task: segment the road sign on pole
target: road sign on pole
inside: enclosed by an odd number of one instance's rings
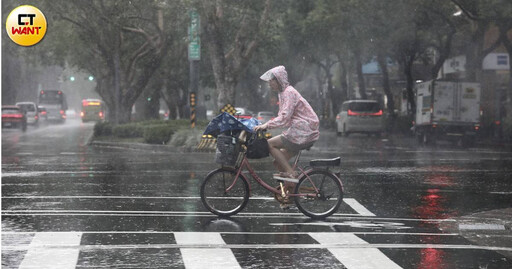
[[[192,10],[189,12],[190,20],[191,18],[190,24],[188,30],[189,45],[188,50],[188,57],[190,61],[196,60],[200,60],[200,36],[199,38],[200,30],[200,18],[196,10]]]

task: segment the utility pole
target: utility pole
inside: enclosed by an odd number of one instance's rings
[[[192,10],[188,12],[191,20],[188,31],[189,37],[188,56],[190,68],[189,67],[190,77],[190,85],[189,96],[190,114],[191,128],[195,128],[196,118],[196,108],[198,93],[197,95],[199,80],[199,72],[200,50],[200,39],[199,35],[200,23],[200,18],[196,10]]]

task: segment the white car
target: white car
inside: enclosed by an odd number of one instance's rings
[[[379,137],[384,130],[384,120],[382,107],[376,100],[351,100],[343,103],[340,111],[336,117],[336,128],[337,134],[347,136],[351,133],[358,133],[375,134]]]
[[[19,107],[26,113],[27,124],[33,125],[37,125],[39,121],[39,115],[38,111],[37,106],[34,102],[19,102],[15,104]]]

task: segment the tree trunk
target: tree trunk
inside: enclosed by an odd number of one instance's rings
[[[414,79],[412,73],[412,68],[415,57],[415,52],[409,53],[411,55],[407,55],[407,52],[404,52],[403,59],[404,70],[404,74],[406,78],[406,86],[407,98],[408,102],[410,105],[410,110],[408,110],[408,115],[414,115],[415,112],[416,114],[416,108],[414,92]]]
[[[394,118],[394,114],[395,114],[394,110],[395,108],[394,101],[394,97],[391,91],[389,79],[389,75],[387,65],[386,56],[383,55],[379,53],[377,58],[381,71],[382,71],[383,87],[384,92],[387,97],[387,106],[389,115]]]
[[[363,72],[362,67],[361,57],[359,53],[356,53],[355,57],[356,61],[356,69],[358,80],[359,91],[361,99],[367,99],[366,88],[365,83],[364,76]]]
[[[512,63],[510,59],[511,59],[512,53],[512,42],[509,38],[508,33],[512,30],[512,26],[510,25],[504,24],[506,25],[500,25],[499,30],[500,28],[500,39],[507,51],[509,55],[509,77],[507,94],[505,106],[505,115],[510,118],[512,115],[512,110],[511,106],[512,100]]]
[[[248,16],[243,16],[238,29],[234,36],[234,40],[231,44],[226,44],[224,39],[225,33],[222,22],[224,14],[222,1],[204,1],[202,7],[202,16],[205,22],[203,25],[203,36],[208,49],[218,95],[217,100],[217,106],[220,108],[227,104],[235,105],[235,91],[238,81],[238,77],[247,67],[252,54],[258,46],[263,32],[269,16],[271,0],[264,1],[264,8],[260,16],[258,24],[253,24]]]

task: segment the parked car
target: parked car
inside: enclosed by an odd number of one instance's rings
[[[24,132],[26,131],[27,127],[27,119],[24,112],[20,107],[16,106],[2,106],[2,128],[19,128]]]
[[[274,118],[275,118],[275,114],[273,112],[265,111],[261,111],[257,113],[257,119],[262,123],[264,123]]]
[[[19,107],[25,112],[27,123],[28,124],[33,125],[37,125],[39,121],[39,115],[38,111],[37,106],[34,102],[19,102],[15,104]]]
[[[248,119],[252,118],[254,113],[246,108],[240,107],[235,107],[236,113],[235,112],[235,117],[237,117],[241,119]]]
[[[358,133],[375,134],[379,137],[384,130],[384,124],[383,111],[380,104],[374,100],[351,100],[343,103],[341,108],[341,112],[338,113],[336,117],[336,126],[337,134],[347,136],[351,133]]]

